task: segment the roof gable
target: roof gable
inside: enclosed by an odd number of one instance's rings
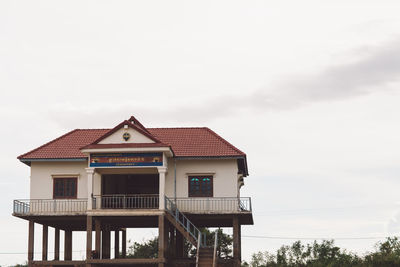
[[[99,138],[89,145],[102,144],[110,144],[133,143],[161,143],[160,141],[145,129],[143,125],[141,124],[135,119],[136,123],[126,120],[122,122]]]

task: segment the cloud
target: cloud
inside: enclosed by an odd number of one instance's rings
[[[347,63],[333,64],[316,73],[296,75],[288,75],[286,79],[273,82],[264,88],[241,95],[223,94],[210,99],[195,100],[191,103],[187,102],[178,104],[153,107],[145,106],[140,102],[122,100],[119,106],[96,103],[92,106],[78,107],[67,104],[61,109],[59,105],[46,113],[50,118],[58,122],[65,127],[76,125],[77,121],[85,121],[86,127],[111,124],[123,119],[133,114],[148,121],[156,123],[163,122],[168,118],[168,122],[191,123],[204,123],[219,118],[231,117],[243,111],[260,112],[293,109],[319,102],[327,102],[348,99],[362,96],[381,91],[389,91],[389,84],[400,81],[400,38],[391,42],[367,49],[363,48],[363,53],[355,53],[362,56],[356,60]],[[91,125],[86,124],[90,121]]]
[[[356,60],[347,63],[333,64],[318,72],[312,74],[290,75],[284,80],[277,81],[264,88],[242,95],[223,95],[204,101],[208,104],[200,103],[196,105],[183,105],[165,112],[172,114],[174,118],[185,121],[194,116],[201,120],[206,120],[235,115],[243,110],[262,111],[291,109],[319,102],[324,102],[333,101],[358,97],[381,91],[389,91],[389,84],[400,81],[400,38],[391,42],[375,47],[367,49],[363,48],[362,56]]]

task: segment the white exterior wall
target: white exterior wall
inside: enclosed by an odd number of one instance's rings
[[[32,162],[31,165],[30,190],[30,199],[53,199],[53,179],[52,175],[67,175],[75,178],[75,175],[79,175],[77,181],[77,198],[87,198],[87,174],[85,168],[87,168],[87,161],[79,161],[75,162]]]
[[[238,197],[238,184],[237,180],[238,174],[237,159],[215,159],[213,160],[177,160],[176,163],[177,195],[178,198],[188,197],[188,176],[192,174],[208,174],[213,175],[213,197]],[[174,198],[174,163],[173,159],[169,159],[168,164],[168,172],[166,178],[166,195],[170,198]]]
[[[192,174],[208,174],[213,175],[213,197],[238,197],[238,172],[237,161],[234,159],[219,159],[217,160],[176,160],[177,174],[177,197],[188,197],[188,176]],[[31,162],[30,199],[53,199],[53,180],[52,175],[69,175],[73,176],[78,175],[77,194],[77,198],[87,198],[87,176],[86,169],[88,165],[87,161],[77,162]],[[171,198],[174,197],[174,164],[173,159],[168,158],[168,167],[166,177],[166,195]],[[157,173],[156,167],[153,169],[147,168],[140,169],[119,168],[115,169],[110,168],[99,170],[103,173]],[[101,175],[96,172],[94,176],[93,187],[93,195],[101,195]]]

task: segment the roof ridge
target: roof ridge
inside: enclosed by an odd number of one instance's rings
[[[78,131],[80,129],[76,129],[72,130],[63,135],[59,136],[59,137],[48,142],[36,148],[21,155],[16,158],[19,159],[26,156],[27,155],[36,151],[46,146],[59,140],[60,139],[65,137],[73,133],[74,132]]]
[[[110,130],[113,128],[78,128],[74,130],[86,131],[101,130]]]
[[[145,129],[207,129],[207,127],[203,126],[192,126],[194,127],[188,126],[189,127],[182,126],[184,127],[149,127]],[[78,128],[74,130],[85,131],[103,130],[111,130],[114,128]]]
[[[241,154],[246,155],[245,153],[233,145],[222,137],[212,130],[210,128],[206,127],[205,128],[212,134],[213,134],[220,140],[224,143],[229,146],[237,152]]]

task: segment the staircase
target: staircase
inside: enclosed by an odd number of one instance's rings
[[[214,248],[210,247],[200,247],[199,252],[199,254],[198,267],[209,267],[213,266],[214,252]]]
[[[170,223],[194,246],[198,249],[196,260],[196,267],[209,267],[214,266],[216,257],[215,249],[217,241],[215,241],[214,247],[206,247],[206,237],[183,213],[179,211],[175,203],[169,199],[170,198],[165,197],[165,209],[166,211],[165,216]]]

